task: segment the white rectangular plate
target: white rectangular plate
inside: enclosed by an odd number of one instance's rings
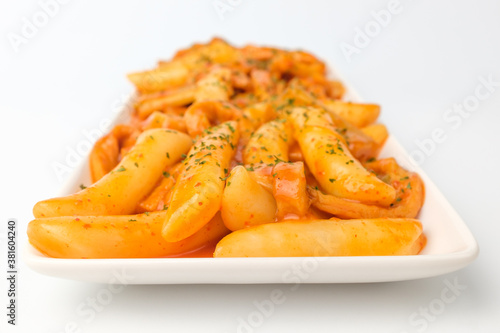
[[[282,258],[178,258],[124,259],[58,259],[44,256],[28,243],[25,248],[24,259],[31,268],[43,274],[70,279],[101,283],[154,284],[249,284],[272,283],[355,283],[401,281],[437,276],[461,269],[474,260],[478,254],[478,245],[463,221],[422,169],[410,162],[409,155],[392,135],[388,140],[380,157],[394,157],[403,167],[419,173],[426,186],[426,202],[418,217],[422,222],[428,240],[425,248],[420,255],[412,256],[329,257]],[[61,191],[61,196],[76,192],[81,184],[90,184],[88,162],[85,160]],[[341,78],[347,89],[346,99],[352,101],[361,101],[358,97]],[[115,118],[115,124],[127,120],[127,109]]]

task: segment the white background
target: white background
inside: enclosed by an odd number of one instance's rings
[[[244,319],[256,311],[255,303],[268,299],[272,290],[278,288],[285,293],[286,301],[278,306],[254,332],[474,332],[500,332],[500,271],[498,262],[500,225],[498,210],[500,206],[500,133],[500,86],[454,129],[443,117],[449,108],[473,95],[480,76],[500,82],[500,5],[498,1],[449,1],[400,0],[401,12],[348,61],[340,49],[342,42],[353,44],[356,29],[363,29],[374,20],[370,13],[387,7],[389,1],[230,1],[237,5],[221,19],[210,1],[72,1],[59,6],[58,13],[15,51],[8,37],[22,32],[25,18],[31,21],[42,9],[37,1],[2,1],[0,7],[0,39],[1,231],[9,217],[18,218],[19,242],[26,241],[25,230],[35,202],[55,195],[62,184],[52,167],[55,162],[64,163],[69,151],[86,139],[83,132],[97,129],[100,119],[112,117],[113,104],[133,88],[125,79],[125,73],[152,67],[159,58],[170,58],[175,50],[195,42],[205,42],[214,36],[221,36],[236,44],[255,43],[309,50],[335,66],[365,100],[382,104],[382,120],[410,153],[419,150],[416,142],[430,138],[433,130],[442,127],[447,137],[425,159],[422,166],[467,223],[480,245],[481,253],[476,261],[461,271],[445,276],[409,282],[350,285],[304,285],[294,292],[286,285],[260,285],[128,286],[90,320],[76,314],[76,308],[108,286],[55,279],[35,273],[21,263],[18,290],[18,327],[8,327],[8,332],[66,332],[73,320],[82,332],[237,332],[240,317]],[[467,288],[437,315],[426,321],[427,327],[411,324],[411,316],[440,298],[446,282],[456,280]],[[1,332],[6,329],[6,281],[0,273]],[[5,239],[1,240],[0,268],[5,272]]]

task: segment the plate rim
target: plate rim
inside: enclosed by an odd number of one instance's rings
[[[117,271],[124,270],[133,275],[134,279],[125,284],[291,284],[283,278],[283,274],[292,268],[309,260],[318,261],[321,268],[327,271],[331,269],[348,269],[346,272],[333,271],[333,275],[312,276],[308,279],[299,282],[304,284],[327,283],[370,283],[408,281],[439,276],[457,271],[465,267],[477,258],[479,250],[475,243],[463,250],[448,254],[429,254],[409,256],[370,256],[348,257],[288,257],[258,258],[179,258],[81,259],[64,259],[47,257],[40,254],[31,244],[26,243],[23,249],[25,261],[30,268],[42,274],[60,278],[96,283],[114,283],[108,279]],[[247,275],[260,268],[261,271],[270,268],[274,269],[273,276],[264,276],[259,278]],[[360,275],[353,277],[349,269],[359,270],[376,269],[367,275]],[[405,269],[411,269],[409,273],[396,274],[383,272],[394,267]],[[196,275],[186,276],[185,269],[189,271],[195,270],[204,276]],[[228,278],[229,270],[238,273]],[[155,272],[156,276],[148,276],[148,272]],[[82,270],[95,274],[81,274]],[[172,270],[181,269],[172,276]]]

